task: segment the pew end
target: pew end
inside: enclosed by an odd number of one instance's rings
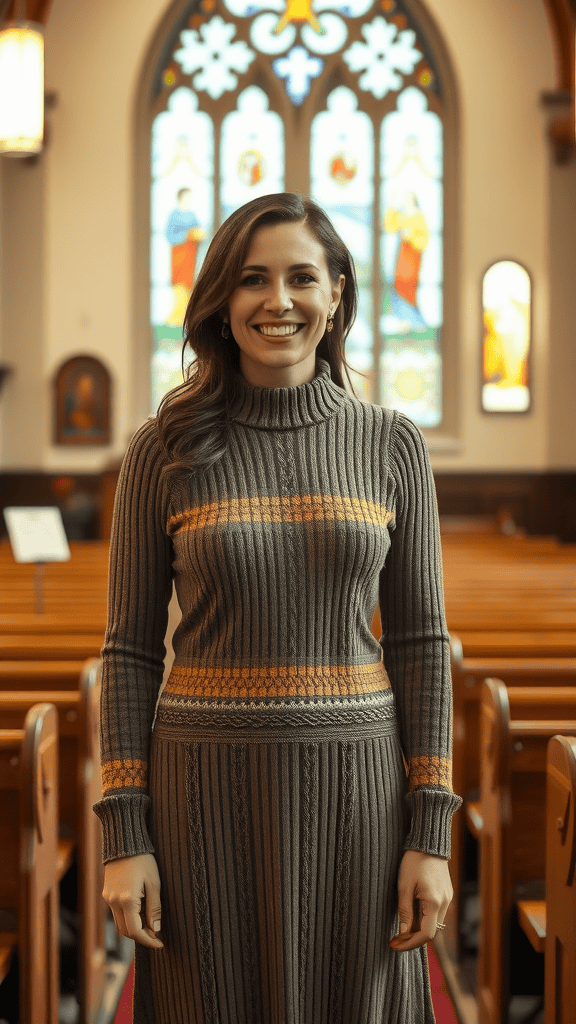
[[[542,689],[518,687],[508,689],[500,679],[484,680],[481,709],[481,810],[484,822],[481,837],[480,875],[481,914],[478,966],[478,1004],[480,1024],[506,1024],[511,985],[507,969],[510,957],[512,910],[518,905],[521,926],[538,952],[547,940],[548,908],[545,922],[543,909],[521,900],[519,907],[513,893],[516,887],[533,883],[545,874],[546,801],[546,760],[549,741],[555,735],[576,733],[576,687]],[[565,719],[561,716],[566,712],[572,717]]]
[[[20,1019],[31,1024],[58,1024],[59,951],[58,946],[58,881],[56,872],[58,739],[57,717],[54,705],[43,703],[30,707],[22,730],[8,729],[0,730],[0,838],[3,862],[0,874],[0,906],[16,915],[18,948],[20,965]],[[13,950],[14,932],[0,933],[0,948]],[[7,967],[8,959],[5,952],[2,960]]]
[[[544,953],[545,949],[546,929],[546,902],[542,900],[517,900],[516,905],[518,916],[519,924],[535,951],[539,953]]]
[[[576,944],[576,835],[575,812],[576,790],[576,733],[571,736],[555,736],[550,739],[547,752],[546,873],[547,930],[545,944],[545,1021],[566,1024],[572,1019],[576,1002],[576,971],[574,967]]]
[[[18,691],[0,691],[0,723],[5,726],[21,728],[28,710],[40,698],[51,703],[56,711],[59,727],[59,770],[58,775],[59,817],[67,833],[56,841],[56,866],[58,881],[62,879],[76,858],[78,874],[79,948],[78,969],[78,989],[81,1023],[93,1021],[105,985],[106,965],[106,922],[108,911],[102,896],[103,874],[100,825],[91,807],[101,796],[99,749],[99,710],[101,675],[101,659],[93,658],[83,664],[74,690]],[[47,683],[54,681],[50,672]]]

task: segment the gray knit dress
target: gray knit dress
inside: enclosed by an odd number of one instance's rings
[[[404,849],[449,856],[450,817],[461,801],[451,790],[451,688],[434,486],[422,435],[405,416],[352,398],[331,380],[329,364],[319,358],[314,381],[291,388],[255,388],[238,376],[236,397],[229,408],[228,451],[214,466],[191,479],[159,478],[164,458],[153,418],[136,431],[122,466],[115,503],[110,560],[109,613],[105,641],[101,723],[103,799],[94,807],[102,822],[105,861],[146,851],[156,854],[161,880],[163,951],[137,946],[134,1001],[135,1024],[429,1024],[434,1022],[425,948],[399,954],[388,946],[397,929],[397,873]],[[160,698],[167,613],[173,578],[183,616],[172,641],[176,659]],[[371,619],[378,600],[384,629],[380,642],[371,634]]]

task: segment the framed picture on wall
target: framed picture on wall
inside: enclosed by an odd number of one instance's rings
[[[101,361],[94,357],[86,355],[79,355],[69,359],[61,365],[54,378],[54,443],[62,445],[108,445],[111,439],[110,418],[110,376],[108,370]]]

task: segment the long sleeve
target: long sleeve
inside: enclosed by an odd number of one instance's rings
[[[100,729],[103,799],[93,807],[102,823],[104,862],[131,855],[154,852],[147,828],[147,818],[150,802],[147,792],[148,758],[151,730],[157,697],[162,682],[165,651],[164,643],[172,585],[172,542],[166,532],[167,512],[166,484],[160,479],[163,457],[154,420],[149,420],[134,434],[122,465],[115,497],[110,552],[107,626],[102,650],[103,668]]]
[[[390,464],[395,483],[395,518],[390,551],[380,578],[379,595],[383,634],[381,638],[385,665],[396,697],[404,755],[408,765],[409,801],[412,817],[405,847],[445,857],[450,856],[450,827],[452,815],[461,802],[451,788],[452,696],[448,634],[445,619],[441,552],[435,488],[424,439],[417,427],[403,415],[396,412],[390,444]]]

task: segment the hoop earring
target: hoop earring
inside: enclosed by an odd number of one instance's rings
[[[224,339],[226,339],[229,337],[230,333],[228,321],[224,319],[222,323],[221,334]]]

